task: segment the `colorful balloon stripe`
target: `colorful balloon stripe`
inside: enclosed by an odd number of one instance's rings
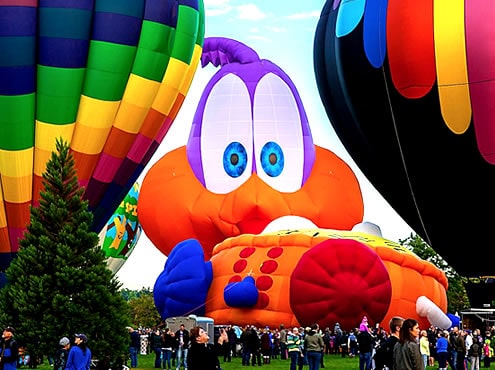
[[[42,189],[42,174],[55,146],[55,139],[61,137],[69,142],[76,162],[77,174],[81,185],[86,186],[85,198],[91,201],[95,217],[94,231],[99,232],[138,177],[143,168],[134,163],[131,168],[121,164],[139,142],[139,134],[148,134],[146,148],[141,150],[141,158],[151,150],[156,151],[157,145],[152,141],[165,123],[169,126],[172,121],[164,111],[156,111],[157,100],[165,98],[175,100],[160,104],[173,113],[173,107],[180,107],[189,86],[184,90],[183,81],[193,77],[197,65],[192,59],[196,42],[204,36],[204,10],[197,0],[40,0],[36,0],[13,1],[1,0],[0,5],[0,100],[0,173],[1,177],[0,210],[0,270],[5,270],[18,247],[18,241],[29,221],[29,205],[38,205],[39,193]],[[171,77],[171,73],[184,75]],[[133,173],[124,173],[132,168]]]
[[[192,7],[184,4],[192,2],[179,1],[176,29],[174,33],[175,38],[170,54],[169,62],[156,96],[128,153],[126,158],[111,158],[102,156],[100,161],[102,168],[115,169],[115,165],[121,162],[111,182],[105,180],[113,176],[96,177],[103,172],[96,172],[88,185],[90,207],[109,205],[101,217],[95,217],[95,224],[97,228],[101,227],[117,204],[111,201],[111,194],[117,192],[123,196],[127,193],[129,188],[136,180],[144,168],[142,161],[148,162],[160,143],[153,143],[154,138],[158,137],[160,130],[167,132],[175,118],[171,119],[169,115],[173,110],[175,104],[182,105],[183,99],[180,92],[188,90],[193,76],[199,62],[204,34],[204,7],[202,1],[195,1]],[[186,58],[186,62],[175,59],[174,55]],[[195,52],[200,41],[199,52]],[[189,40],[189,47],[185,40]]]

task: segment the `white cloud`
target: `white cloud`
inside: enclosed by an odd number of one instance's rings
[[[208,17],[222,16],[232,11],[234,9],[233,8],[230,4],[230,0],[208,0],[204,2],[205,8],[205,15]]]
[[[261,20],[266,18],[267,17],[265,13],[258,8],[255,4],[244,4],[238,6],[237,9],[238,14],[238,18],[244,20]]]
[[[299,13],[292,14],[287,16],[287,19],[296,20],[314,18],[319,18],[321,14],[321,11],[313,11],[309,12]]]

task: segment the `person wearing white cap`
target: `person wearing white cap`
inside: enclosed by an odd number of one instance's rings
[[[91,361],[92,355],[87,343],[89,338],[84,334],[75,334],[74,346],[71,347],[69,353],[65,370],[90,370]]]
[[[59,347],[56,354],[55,359],[54,366],[54,370],[64,370],[67,362],[69,350],[70,348],[70,340],[66,337],[62,337],[59,342]]]

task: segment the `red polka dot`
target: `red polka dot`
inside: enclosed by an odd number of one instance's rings
[[[229,280],[229,283],[236,283],[241,281],[242,280],[241,276],[237,275],[232,276]]]
[[[239,254],[239,256],[242,258],[247,258],[253,254],[255,253],[256,249],[253,247],[245,247]]]
[[[270,276],[266,275],[265,275],[258,277],[256,280],[256,287],[259,289],[257,290],[265,291],[271,288],[273,284],[273,280]]]
[[[268,295],[265,293],[261,292],[260,294],[259,292],[258,300],[256,304],[255,308],[259,309],[263,309],[268,306],[270,300]]]
[[[261,266],[260,271],[265,274],[270,274],[274,272],[278,268],[278,264],[276,261],[270,260],[266,260],[268,261],[264,261]]]
[[[234,273],[239,273],[243,271],[246,267],[247,265],[247,261],[245,260],[238,260],[238,261],[234,263],[233,268]]]
[[[283,248],[279,247],[275,247],[273,248],[272,248],[268,251],[267,256],[270,258],[278,258],[283,252]]]

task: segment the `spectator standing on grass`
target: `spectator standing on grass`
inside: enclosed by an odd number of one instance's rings
[[[430,350],[428,338],[426,330],[421,330],[420,335],[420,342],[419,340],[420,346],[420,352],[423,358],[424,368],[425,370],[428,363],[428,361],[430,354]]]
[[[185,324],[180,324],[179,330],[177,330],[175,334],[175,338],[177,342],[176,349],[177,347],[176,354],[176,369],[179,370],[182,364],[183,368],[187,368],[187,359],[189,343],[189,332],[185,328]]]
[[[310,328],[310,331],[305,335],[304,340],[305,355],[306,355],[309,367],[309,370],[320,370],[321,358],[324,348],[324,344],[322,336],[319,331],[319,327],[317,323],[313,323]]]
[[[59,347],[56,353],[54,363],[54,370],[64,370],[66,366],[68,355],[70,348],[70,340],[66,337],[64,337],[60,339],[59,343]]]
[[[138,355],[140,348],[140,335],[138,331],[131,327],[128,328],[129,331],[130,339],[129,351],[130,357],[130,367],[135,369],[138,365]]]
[[[175,337],[175,333],[168,328],[166,328],[162,334],[162,364],[164,370],[168,369],[172,369],[171,361],[174,348],[176,344]]]
[[[74,345],[70,348],[65,369],[68,370],[90,370],[92,356],[90,348],[88,346],[88,337],[84,334],[75,334]]]
[[[217,341],[214,345],[208,343],[209,341],[209,335],[201,326],[195,326],[190,331],[189,337],[190,339],[190,346],[187,357],[187,362],[185,367],[189,370],[216,370],[220,368],[218,356],[222,355],[222,347],[228,340],[228,336],[225,330],[222,331]]]
[[[448,356],[448,345],[449,347],[448,339],[448,332],[446,331],[441,331],[438,338],[436,342],[436,348],[437,358],[439,366],[439,370],[446,370],[447,368]]]
[[[423,370],[424,368],[423,360],[419,348],[419,338],[420,330],[418,322],[411,318],[403,320],[399,335],[399,342],[394,346],[393,355],[393,365],[392,370]]]
[[[19,350],[17,342],[14,337],[15,330],[9,326],[4,329],[0,343],[0,369],[5,370],[12,370],[16,369],[19,359]]]

